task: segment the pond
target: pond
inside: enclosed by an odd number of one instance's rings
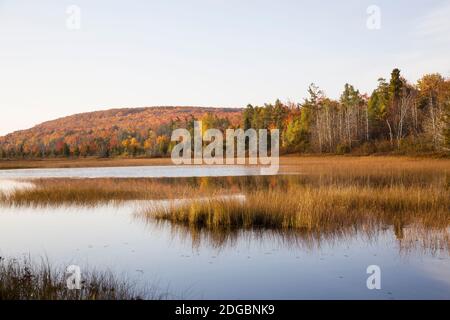
[[[94,207],[65,206],[61,207],[2,207],[0,217],[0,256],[13,257],[29,256],[35,259],[48,258],[51,263],[63,267],[69,264],[91,267],[101,270],[109,269],[142,285],[156,285],[163,290],[170,291],[170,298],[201,299],[430,299],[450,299],[450,258],[447,251],[426,250],[420,245],[410,247],[389,227],[371,234],[357,232],[318,239],[285,236],[273,232],[239,231],[230,236],[216,237],[205,232],[193,233],[188,229],[143,218],[138,211],[149,202],[137,201],[113,205],[101,205]],[[381,290],[369,290],[365,284],[369,275],[365,271],[369,265],[378,265],[381,269]]]

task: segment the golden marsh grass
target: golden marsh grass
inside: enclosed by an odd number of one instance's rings
[[[396,186],[373,189],[369,187],[342,187],[330,186],[315,188],[296,186],[287,190],[275,189],[247,193],[245,201],[237,199],[214,199],[195,201],[181,205],[174,205],[147,212],[155,218],[208,229],[250,228],[293,229],[309,231],[328,231],[341,227],[377,223],[396,224],[394,223],[408,224],[415,222],[434,228],[445,228],[450,224],[449,204],[450,194],[447,190],[433,187],[410,187]]]
[[[0,193],[0,203],[14,205],[25,205],[94,204],[109,201],[142,200],[158,199],[189,198],[219,194],[247,193],[253,190],[269,190],[276,187],[286,187],[293,184],[304,185],[315,189],[323,186],[350,187],[370,187],[375,188],[393,186],[411,187],[412,186],[446,188],[450,187],[450,159],[424,159],[393,157],[331,157],[290,157],[282,158],[280,172],[281,176],[259,177],[220,177],[136,179],[47,179],[31,180],[35,188],[24,190],[18,190],[8,197]],[[144,159],[134,159],[135,163],[139,163]]]
[[[68,159],[57,159],[25,160],[0,160],[0,170],[17,169],[53,168],[75,168],[98,167],[112,167],[135,166],[167,165],[172,163],[171,162],[170,158],[154,158],[150,159],[130,158],[104,158],[106,159],[89,157],[88,158]]]
[[[181,198],[192,197],[196,195],[206,194],[202,191],[186,184],[177,184],[162,182],[158,179],[108,179],[44,179],[32,180],[33,188],[18,189],[8,194],[0,194],[0,202],[4,205],[27,206],[34,206],[45,205],[49,206],[68,205],[76,205],[93,206],[108,202],[119,202],[133,200],[148,200]]]

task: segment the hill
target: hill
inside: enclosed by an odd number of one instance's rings
[[[0,157],[15,157],[19,155],[29,157],[40,157],[64,155],[84,156],[93,155],[108,156],[112,154],[132,153],[134,155],[147,153],[153,155],[164,154],[170,146],[168,139],[172,130],[176,127],[189,127],[194,119],[205,119],[205,121],[213,121],[218,126],[230,126],[237,125],[241,122],[242,109],[232,108],[175,107],[147,107],[143,108],[124,108],[78,114],[42,123],[30,129],[15,132],[0,138]]]
[[[169,140],[173,130],[177,128],[192,129],[194,120],[202,120],[205,127],[223,130],[238,127],[245,129],[278,129],[280,134],[280,153],[379,154],[430,154],[447,156],[450,151],[450,80],[437,73],[425,75],[414,84],[407,81],[397,68],[392,71],[390,81],[378,78],[378,86],[371,95],[363,94],[350,84],[346,84],[338,100],[327,97],[320,88],[311,83],[308,89],[308,97],[301,103],[283,103],[279,100],[259,106],[248,105],[245,109],[181,107],[163,107],[116,109],[80,114],[47,122],[28,130],[19,131],[0,138],[0,158],[17,159],[38,157],[131,156],[143,156],[157,157],[170,155],[174,143]]]

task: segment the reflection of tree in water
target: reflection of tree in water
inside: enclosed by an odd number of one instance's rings
[[[406,223],[398,219],[393,221],[373,222],[338,228],[334,230],[319,231],[297,230],[282,230],[262,228],[225,228],[210,229],[189,225],[179,224],[168,221],[154,219],[145,214],[137,213],[133,217],[144,223],[162,230],[169,228],[172,239],[179,239],[183,241],[191,241],[193,249],[197,249],[203,246],[211,247],[218,250],[235,247],[244,242],[249,244],[255,241],[259,243],[270,243],[279,247],[296,249],[315,250],[324,245],[333,246],[348,242],[358,237],[366,243],[376,243],[381,235],[395,236],[398,241],[399,249],[404,255],[413,251],[436,255],[440,253],[450,254],[450,228],[429,228],[417,223]]]
[[[413,170],[378,171],[371,172],[368,168],[363,173],[355,169],[345,170],[333,169],[317,171],[307,170],[303,173],[300,167],[290,174],[282,174],[274,176],[239,176],[217,177],[198,177],[176,178],[159,178],[160,183],[171,185],[184,185],[200,189],[204,191],[217,189],[220,190],[227,190],[239,192],[245,192],[263,189],[268,189],[279,188],[283,189],[294,186],[309,186],[313,187],[324,186],[359,186],[382,187],[400,185],[406,187],[417,186],[425,187],[431,185],[440,185],[444,187],[450,182],[450,175],[438,171],[422,170]]]

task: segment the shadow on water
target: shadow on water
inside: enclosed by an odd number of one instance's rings
[[[286,230],[260,227],[254,228],[242,228],[236,227],[211,229],[199,226],[176,223],[166,220],[156,219],[140,208],[133,214],[133,218],[153,230],[157,228],[162,232],[170,232],[171,236],[174,241],[190,242],[194,250],[204,246],[220,250],[236,247],[242,243],[252,244],[262,242],[269,242],[286,249],[297,249],[313,251],[320,249],[322,245],[330,246],[339,245],[353,239],[358,238],[366,244],[373,244],[379,241],[380,236],[392,237],[397,243],[400,254],[420,253],[433,255],[444,254],[450,255],[450,227],[442,228],[431,228],[418,223],[403,223],[389,221],[379,222],[372,221],[348,226],[341,226],[321,231],[301,230]]]

